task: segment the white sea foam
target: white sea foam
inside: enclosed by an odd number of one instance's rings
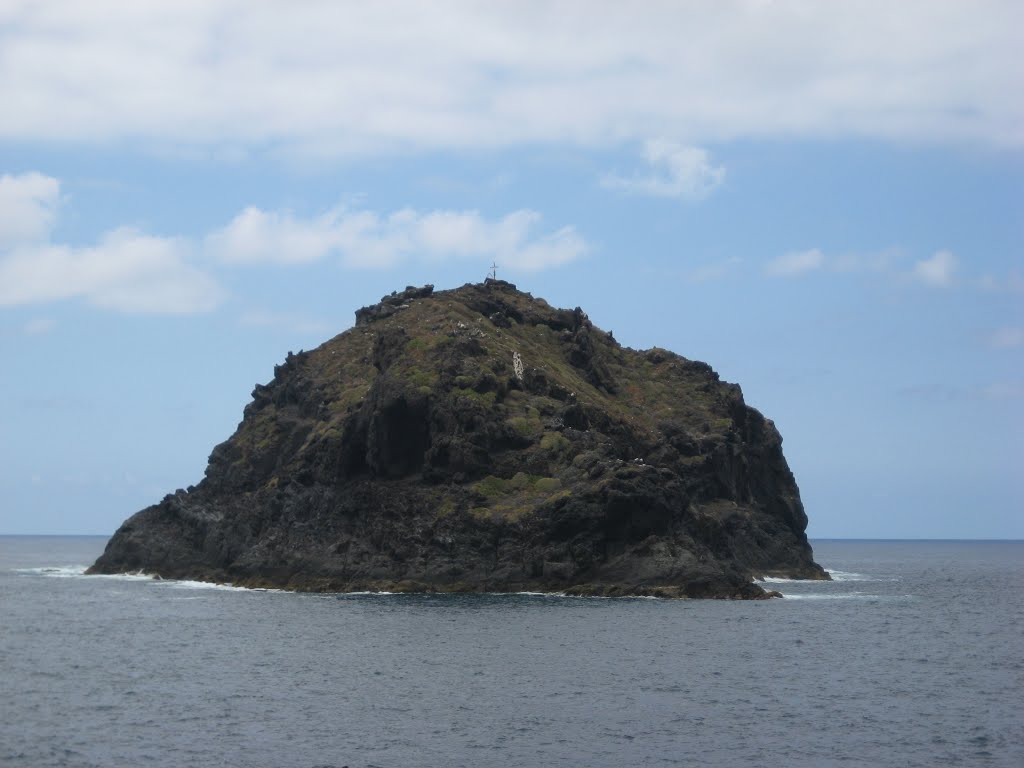
[[[784,594],[784,599],[789,600],[821,600],[856,599],[864,600],[865,599],[875,599],[880,596],[877,595],[858,593],[842,593],[838,594],[820,593],[804,593]]]
[[[75,578],[86,577],[87,565],[64,565],[62,566],[50,566],[30,568],[15,569],[15,572],[54,578]],[[86,578],[95,578],[113,580],[151,581],[155,577],[139,572],[134,573],[112,574],[102,574],[90,575]]]
[[[864,574],[825,568],[831,578],[831,582],[857,582],[878,581],[883,580],[878,578]],[[766,576],[755,580],[758,583],[782,584],[793,583],[805,584],[810,583],[828,584],[828,581],[819,581],[803,579],[794,579],[779,577]]]
[[[83,575],[83,578],[96,579],[102,579],[118,581],[138,581],[151,582],[160,581],[159,577],[139,571],[135,572],[115,574],[105,574]]]
[[[784,599],[789,600],[864,600],[879,601],[910,600],[914,598],[912,594],[892,595],[883,595],[872,593],[853,592],[849,593],[830,594],[828,593],[784,594]]]
[[[456,597],[462,595],[475,595],[496,597],[503,596],[516,596],[579,600],[625,600],[629,599],[644,600],[658,600],[663,599],[655,596],[637,595],[610,596],[604,595],[571,595],[564,592],[540,592],[536,591],[460,593],[434,592],[415,592],[411,593],[401,592],[373,591],[358,591],[354,592],[331,593],[331,597],[343,598],[353,596],[385,596],[396,595],[415,596]]]
[[[559,598],[582,597],[580,596],[568,595],[563,592],[520,591],[512,591],[502,592],[492,591],[490,592],[468,593],[466,594],[476,594],[493,597],[510,596],[550,598]]]
[[[826,569],[833,581],[839,582],[858,581],[874,581],[876,579],[868,575],[831,569]]]
[[[217,590],[255,592],[284,592],[285,590],[261,588],[251,588],[219,583],[186,580],[164,579],[158,576],[141,572],[132,572],[113,574],[94,574],[86,575],[87,565],[63,565],[16,569],[15,572],[54,578],[82,578],[121,581],[139,581],[148,582],[153,585],[177,589]]]
[[[14,572],[62,578],[83,576],[88,566],[82,565],[63,565],[61,566],[51,566],[43,567],[14,569]]]
[[[526,591],[518,592],[499,592],[483,593],[490,595],[504,595],[536,597],[559,599],[586,600],[600,600],[614,599],[606,595],[581,595],[577,594],[571,595],[564,592],[548,592]]]
[[[154,583],[173,589],[202,590],[237,591],[248,592],[283,592],[286,590],[262,588],[251,588],[220,583],[189,580],[155,580]]]

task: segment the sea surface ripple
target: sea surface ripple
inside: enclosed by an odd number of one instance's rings
[[[22,768],[191,765],[244,767],[537,766],[1007,766],[1024,766],[1024,542],[814,541],[816,559],[832,570],[833,582],[771,582],[786,598],[757,602],[571,598],[529,594],[480,596],[308,595],[149,579],[144,576],[86,577],[83,568],[103,549],[103,538],[0,537],[0,765]]]

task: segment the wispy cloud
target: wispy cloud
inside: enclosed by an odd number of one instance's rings
[[[1004,277],[1000,278],[990,274],[984,275],[976,281],[977,286],[988,292],[999,294],[1007,294],[1020,296],[1024,296],[1024,276],[1018,271],[1012,271]]]
[[[274,329],[303,334],[321,333],[329,330],[329,326],[324,322],[309,317],[300,313],[280,312],[265,310],[250,310],[243,313],[239,319],[239,324],[245,327],[265,329]]]
[[[94,246],[81,248],[43,243],[32,244],[17,248],[0,258],[0,306],[14,306],[69,299],[81,299],[95,306],[124,312],[144,314],[189,314],[208,311],[216,307],[223,298],[223,292],[212,277],[188,263],[189,247],[186,241],[149,236],[124,227],[108,233]]]
[[[993,383],[983,388],[981,393],[985,398],[995,400],[1020,399],[1024,399],[1024,381],[1005,381]]]
[[[353,229],[358,229],[358,222],[351,220],[343,224],[341,213],[333,212],[305,219],[298,218],[289,211],[265,211],[255,207],[248,207],[233,218],[229,224],[208,236],[205,243],[207,251],[224,262],[235,264],[298,264],[316,261],[327,255]]]
[[[100,142],[123,139],[243,155],[271,145],[336,156],[371,150],[513,146],[539,142],[618,143],[669,135],[701,143],[747,138],[846,137],[927,141],[970,141],[1015,147],[1024,144],[1024,102],[1006,96],[1020,91],[1019,29],[1024,28],[1024,6],[1011,0],[920,0],[816,3],[739,1],[646,4],[642,15],[626,4],[539,3],[524,13],[520,2],[468,3],[444,0],[429,3],[373,2],[246,3],[242,13],[236,0],[131,3],[54,0],[8,4],[0,11],[5,51],[0,68],[0,139]]]
[[[95,245],[83,247],[51,242],[50,236],[56,221],[60,190],[59,180],[36,173],[0,178],[0,212],[0,243],[0,307],[24,305],[77,298],[95,306],[126,312],[154,314],[187,314],[211,310],[222,300],[223,292],[213,278],[189,263],[192,248],[187,240],[151,236],[126,227],[107,232]]]
[[[827,265],[832,271],[843,273],[881,273],[894,271],[898,266],[899,261],[902,255],[899,249],[889,248],[878,251],[841,253],[827,258]]]
[[[56,329],[57,323],[53,318],[43,317],[38,317],[30,320],[22,326],[22,331],[25,335],[34,336],[44,335]]]
[[[24,336],[33,337],[42,336],[51,333],[57,326],[57,322],[54,318],[40,316],[21,322],[9,323],[0,323],[0,337]]]
[[[1024,346],[1024,328],[1018,327],[1003,327],[992,332],[988,339],[989,346],[999,349],[1003,349],[1014,348]]]
[[[983,385],[956,386],[939,383],[933,383],[902,387],[896,390],[899,395],[917,400],[928,400],[942,402],[973,401],[985,400],[992,401],[1013,400],[1024,399],[1024,380],[1002,380]]]
[[[0,175],[0,249],[22,243],[41,240],[47,237],[55,223],[60,194],[60,185],[57,179],[33,172],[21,175]]]
[[[725,260],[706,264],[695,268],[687,273],[686,278],[690,283],[697,283],[710,282],[725,279],[736,273],[743,260],[737,257],[732,257]]]
[[[820,249],[811,249],[786,253],[770,261],[765,268],[766,273],[772,276],[783,277],[797,276],[821,269],[825,263],[825,255]]]
[[[703,199],[723,182],[726,172],[724,167],[713,165],[709,153],[704,149],[662,140],[652,140],[644,145],[643,158],[648,168],[645,173],[626,176],[615,174],[606,175],[600,182],[603,187],[631,194],[697,200]]]
[[[144,314],[191,314],[214,310],[227,296],[214,274],[232,266],[259,264],[281,266],[311,263],[331,257],[350,269],[384,269],[412,261],[435,263],[465,259],[493,259],[510,271],[534,271],[557,267],[583,257],[589,245],[572,226],[544,230],[540,213],[524,209],[491,219],[476,211],[438,210],[423,212],[408,208],[385,214],[341,207],[307,218],[290,212],[247,207],[223,227],[199,239],[151,235],[126,226],[109,230],[95,244],[82,246],[53,242],[51,236],[59,211],[60,181],[37,173],[0,179],[0,232],[0,307],[21,306],[73,299],[116,311]],[[242,318],[244,323],[276,322],[280,319],[254,314]],[[303,325],[292,317],[291,327]],[[38,324],[35,333],[48,329]]]
[[[558,266],[580,258],[587,250],[587,243],[571,226],[548,232],[538,232],[541,215],[535,211],[519,210],[497,219],[487,219],[476,211],[441,210],[426,212],[404,209],[385,214],[364,210],[351,211],[341,208],[316,216],[304,218],[289,212],[264,211],[257,208],[248,208],[233,219],[229,224],[206,239],[206,250],[210,255],[232,264],[260,263],[285,264],[311,262],[335,255],[348,267],[368,269],[388,268],[405,261],[418,260],[441,262],[452,259],[481,258],[498,260],[506,269],[531,271]]]
[[[919,281],[932,286],[946,286],[952,283],[957,267],[957,259],[952,252],[945,250],[935,252],[931,257],[915,262],[912,272],[912,276]]]
[[[845,274],[858,273],[873,273],[904,281],[917,282],[936,287],[943,287],[955,284],[960,261],[950,250],[940,250],[925,258],[916,260],[908,268],[906,256],[897,249],[890,248],[876,252],[830,254],[818,248],[788,252],[769,260],[764,267],[764,273],[774,277],[798,277],[814,272],[824,272]],[[975,287],[995,289],[993,280],[984,279],[963,281]]]

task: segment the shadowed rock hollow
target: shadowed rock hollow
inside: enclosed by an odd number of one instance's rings
[[[758,598],[767,594],[751,580],[762,575],[827,579],[813,558],[805,533],[807,520],[775,426],[744,403],[739,386],[722,382],[709,366],[657,348],[641,352],[623,347],[591,323],[584,311],[557,309],[499,279],[446,291],[412,287],[356,312],[356,326],[311,351],[289,354],[268,385],[258,385],[234,436],[213,449],[203,481],[135,514],[116,532],[90,573],[142,571],[156,575],[315,591],[561,591],[577,594]]]

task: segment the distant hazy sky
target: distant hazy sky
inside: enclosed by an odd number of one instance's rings
[[[266,382],[289,350],[308,349],[351,326],[355,309],[409,283],[449,287],[482,280],[493,259],[502,277],[558,306],[582,306],[597,324],[631,347],[661,346],[709,363],[777,424],[817,537],[1024,537],[1024,3],[974,0],[619,2],[337,2],[0,0],[0,476],[0,533],[110,533],[129,514],[201,478],[210,449],[232,433],[256,382]]]

